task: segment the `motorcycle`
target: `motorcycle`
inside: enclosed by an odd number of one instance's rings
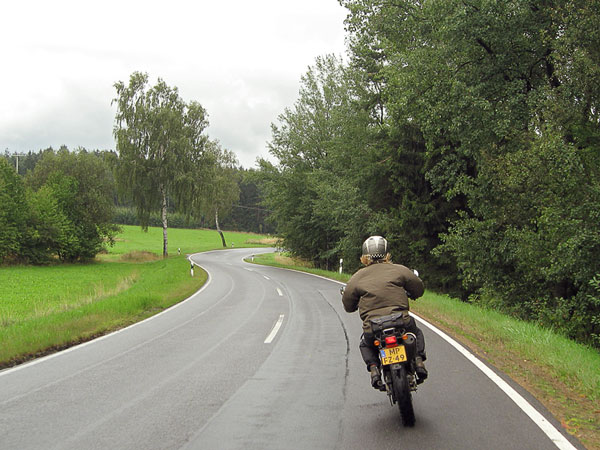
[[[415,369],[416,345],[417,338],[413,333],[405,332],[403,314],[393,314],[370,320],[374,339],[374,344],[379,350],[380,368],[384,385],[379,390],[385,390],[390,400],[391,405],[398,403],[403,425],[409,427],[415,426],[415,417],[412,400],[412,392],[417,391],[417,385],[424,380],[419,380]]]
[[[417,385],[422,383],[425,379],[419,379],[416,369],[417,343],[416,334],[406,331],[404,317],[401,312],[369,320],[374,338],[374,344],[378,349],[380,364],[380,369],[382,378],[380,390],[387,392],[391,405],[398,404],[403,425],[407,427],[413,427],[416,422],[412,400],[412,393],[417,391]],[[342,287],[339,292],[343,296],[346,287]],[[414,298],[410,292],[406,291],[408,298]],[[419,276],[418,270],[413,270],[415,275]]]

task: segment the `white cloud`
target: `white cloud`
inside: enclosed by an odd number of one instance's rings
[[[153,83],[158,76],[171,86],[177,86],[184,101],[197,100],[208,110],[210,123],[208,134],[236,153],[244,167],[252,167],[257,156],[267,157],[266,143],[270,138],[270,125],[285,108],[292,105],[297,96],[300,78],[317,57],[329,53],[344,54],[343,22],[346,12],[335,0],[222,0],[218,2],[176,0],[171,2],[114,0],[93,3],[69,0],[37,1],[7,2],[0,7],[3,24],[0,28],[0,54],[4,63],[0,75],[0,151],[27,151],[65,144],[72,148],[83,146],[89,149],[114,148],[112,129],[115,111],[110,102],[116,93],[113,86],[116,81],[127,81],[133,71],[148,72]]]

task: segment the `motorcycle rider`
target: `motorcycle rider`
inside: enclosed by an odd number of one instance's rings
[[[344,309],[350,313],[359,310],[359,314],[363,322],[363,333],[359,347],[363,359],[367,366],[367,370],[371,373],[371,383],[374,388],[384,390],[379,367],[380,362],[377,348],[374,344],[374,337],[371,331],[370,319],[397,313],[402,313],[404,319],[406,331],[414,333],[417,338],[416,372],[420,383],[427,378],[428,374],[423,362],[426,358],[424,337],[422,332],[417,326],[414,319],[409,314],[409,303],[408,298],[416,299],[424,293],[424,286],[422,281],[413,271],[402,265],[392,263],[387,240],[380,236],[371,236],[363,242],[362,249],[361,263],[366,266],[357,271],[347,283],[342,299]]]

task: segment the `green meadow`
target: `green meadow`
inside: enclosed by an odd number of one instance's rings
[[[163,234],[162,228],[156,227],[149,227],[147,232],[143,232],[139,226],[122,226],[122,232],[118,235],[114,247],[109,248],[109,253],[99,256],[99,260],[117,260],[127,254],[146,251],[162,256]],[[223,249],[221,238],[215,230],[206,230],[178,229],[174,228],[168,230],[168,248],[170,257],[177,255],[179,248],[182,255],[215,249]],[[224,232],[227,247],[253,247],[265,242],[275,242],[275,239],[269,240],[266,236],[248,233]]]
[[[162,228],[149,228],[147,233],[135,226],[124,226],[114,246],[91,262],[84,264],[59,264],[47,266],[0,266],[0,367],[7,367],[27,360],[101,335],[144,319],[186,298],[200,288],[206,279],[206,274],[197,267],[194,278],[190,273],[190,266],[186,254],[223,248],[220,237],[215,230],[170,229],[168,233],[170,258],[162,259]],[[228,247],[256,247],[272,241],[255,234],[224,232]]]

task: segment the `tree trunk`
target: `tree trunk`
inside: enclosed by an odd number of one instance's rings
[[[226,242],[223,234],[220,228],[218,220],[218,211],[216,208],[215,213],[215,220],[216,228],[221,238],[223,247],[226,247]]]
[[[168,255],[168,248],[167,225],[167,200],[166,191],[164,185],[160,185],[160,190],[162,198],[162,207],[161,214],[163,230],[163,256],[165,259]]]

